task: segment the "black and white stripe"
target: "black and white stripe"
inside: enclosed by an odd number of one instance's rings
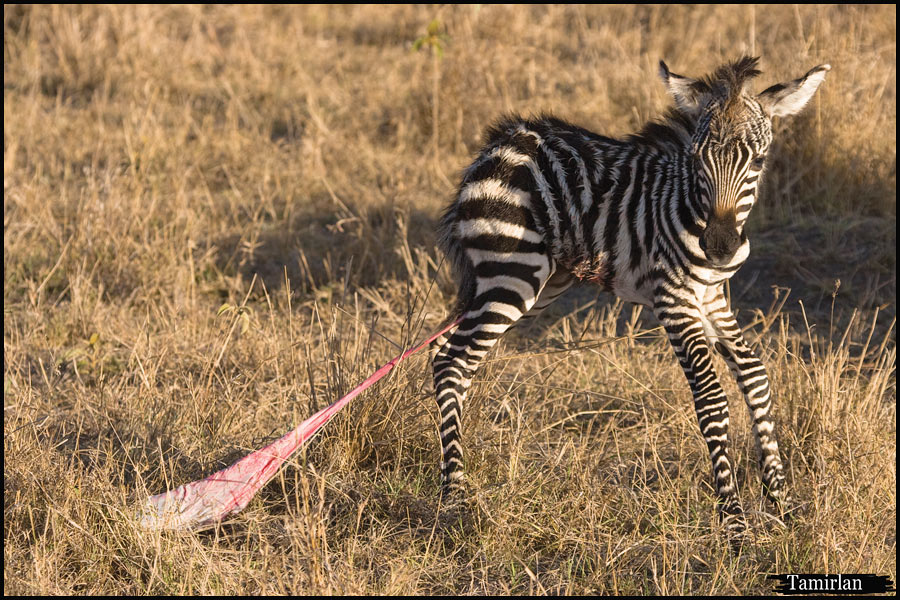
[[[776,85],[755,96],[745,92],[745,82],[757,74],[757,59],[745,57],[698,81],[674,74],[661,62],[660,74],[677,104],[661,121],[648,124],[640,133],[621,140],[604,137],[552,117],[506,117],[489,130],[483,151],[463,175],[458,194],[440,222],[441,246],[452,260],[461,281],[456,312],[463,319],[456,329],[436,342],[433,361],[436,395],[441,417],[442,477],[446,490],[459,489],[463,473],[460,421],[466,392],[483,357],[509,328],[523,317],[536,315],[578,280],[592,282],[626,300],[649,306],[663,325],[692,389],[697,417],[711,457],[720,510],[729,531],[738,534],[747,528],[738,499],[728,447],[728,404],[711,362],[712,347],[722,354],[738,382],[750,410],[761,455],[763,490],[779,506],[785,498],[783,469],[770,412],[770,391],[765,369],[744,339],[723,294],[723,285],[745,261],[750,247],[742,229],[755,199],[766,151],[772,139],[771,117],[797,113],[816,90],[830,66],[817,67],[798,80]]]

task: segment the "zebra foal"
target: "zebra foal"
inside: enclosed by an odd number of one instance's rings
[[[785,479],[770,411],[770,387],[764,366],[744,339],[724,296],[724,284],[746,260],[750,247],[743,227],[754,203],[772,136],[772,119],[800,112],[822,82],[830,65],[819,65],[795,80],[775,85],[755,95],[746,90],[749,80],[758,75],[758,59],[745,56],[699,79],[676,75],[661,60],[659,73],[675,104],[660,120],[646,124],[640,132],[621,139],[607,138],[552,117],[504,117],[488,131],[485,145],[474,162],[464,171],[458,193],[439,223],[440,246],[454,265],[460,285],[454,316],[462,318],[457,328],[434,343],[433,372],[440,417],[443,492],[462,487],[463,472],[460,419],[466,392],[483,357],[512,325],[543,310],[576,281],[590,281],[628,301],[648,306],[662,323],[690,386],[700,428],[709,449],[720,514],[730,535],[739,538],[747,526],[738,498],[728,444],[729,407],[711,362],[712,348],[722,355],[735,377],[750,412],[760,457],[764,495],[780,510],[786,509]]]

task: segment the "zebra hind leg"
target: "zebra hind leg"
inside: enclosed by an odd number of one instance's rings
[[[436,399],[440,413],[440,433],[442,452],[441,472],[442,494],[453,493],[463,488],[464,476],[461,439],[461,418],[463,405],[474,375],[484,357],[506,331],[533,307],[551,272],[549,262],[540,269],[544,277],[538,279],[537,289],[527,285],[519,285],[515,291],[508,287],[492,286],[489,279],[479,279],[476,294],[458,327],[434,353],[433,364]]]
[[[541,291],[537,300],[534,304],[527,312],[515,325],[515,327],[525,327],[527,323],[532,322],[548,307],[558,299],[572,286],[575,281],[574,276],[563,270],[557,269],[554,273],[548,280]]]

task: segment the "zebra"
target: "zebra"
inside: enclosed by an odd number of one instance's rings
[[[523,318],[535,317],[576,282],[591,282],[627,301],[649,307],[661,323],[692,390],[695,412],[711,458],[719,515],[729,538],[742,539],[748,527],[737,494],[728,441],[729,405],[712,364],[712,347],[722,356],[735,377],[751,414],[754,437],[759,450],[763,495],[785,516],[789,502],[772,416],[770,386],[764,366],[743,336],[724,294],[725,284],[748,258],[749,244],[744,227],[754,202],[772,138],[772,118],[797,114],[814,94],[831,65],[818,65],[798,79],[775,85],[754,96],[746,87],[759,73],[757,57],[744,56],[697,80],[674,73],[660,60],[658,73],[675,104],[661,117],[621,140],[602,136],[549,115],[529,117],[506,115],[487,130],[485,143],[475,161],[463,172],[458,192],[438,223],[438,244],[452,264],[458,283],[457,301],[450,318],[461,321],[431,346],[435,393],[440,413],[441,491],[449,501],[465,493],[460,421],[467,390],[482,359],[506,331]]]

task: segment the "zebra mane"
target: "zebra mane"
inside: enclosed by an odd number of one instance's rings
[[[670,108],[660,118],[646,122],[639,132],[627,136],[625,141],[654,147],[663,150],[680,148],[691,143],[692,137],[696,124],[695,120],[676,108]]]
[[[746,111],[742,99],[746,85],[752,78],[761,73],[757,68],[759,57],[744,56],[738,60],[719,67],[712,75],[700,80],[699,85],[706,86],[710,91],[711,96],[707,106],[711,114],[708,127],[711,133],[719,139],[727,139],[746,126]]]
[[[726,128],[730,125],[741,120],[743,108],[741,98],[748,82],[762,72],[757,69],[759,58],[745,55],[737,60],[721,65],[711,74],[693,81],[691,87],[698,95],[707,97],[707,110],[713,111],[717,118],[717,128]],[[659,119],[647,122],[638,133],[628,136],[628,141],[645,144],[664,149],[690,144],[699,119],[676,107],[668,109]]]
[[[693,86],[697,91],[711,96],[727,105],[739,98],[749,80],[759,75],[761,71],[757,69],[759,58],[746,55],[737,60],[718,67],[713,74],[704,77],[696,81]]]
[[[758,68],[759,58],[746,55],[736,60],[719,66],[713,73],[692,81],[691,86],[698,95],[707,97],[706,110],[712,111],[716,118],[711,127],[718,131],[728,131],[733,125],[742,123],[744,110],[741,98],[748,81],[762,73]],[[626,136],[625,141],[668,151],[690,145],[698,123],[698,118],[677,107],[671,107],[661,117],[647,122],[638,132]],[[576,129],[587,137],[597,137],[593,133],[564,122],[544,111],[528,118],[515,114],[506,114],[496,121],[486,130],[483,142],[487,145],[496,143],[521,122],[534,126],[541,122],[552,127],[566,126],[571,129]]]

